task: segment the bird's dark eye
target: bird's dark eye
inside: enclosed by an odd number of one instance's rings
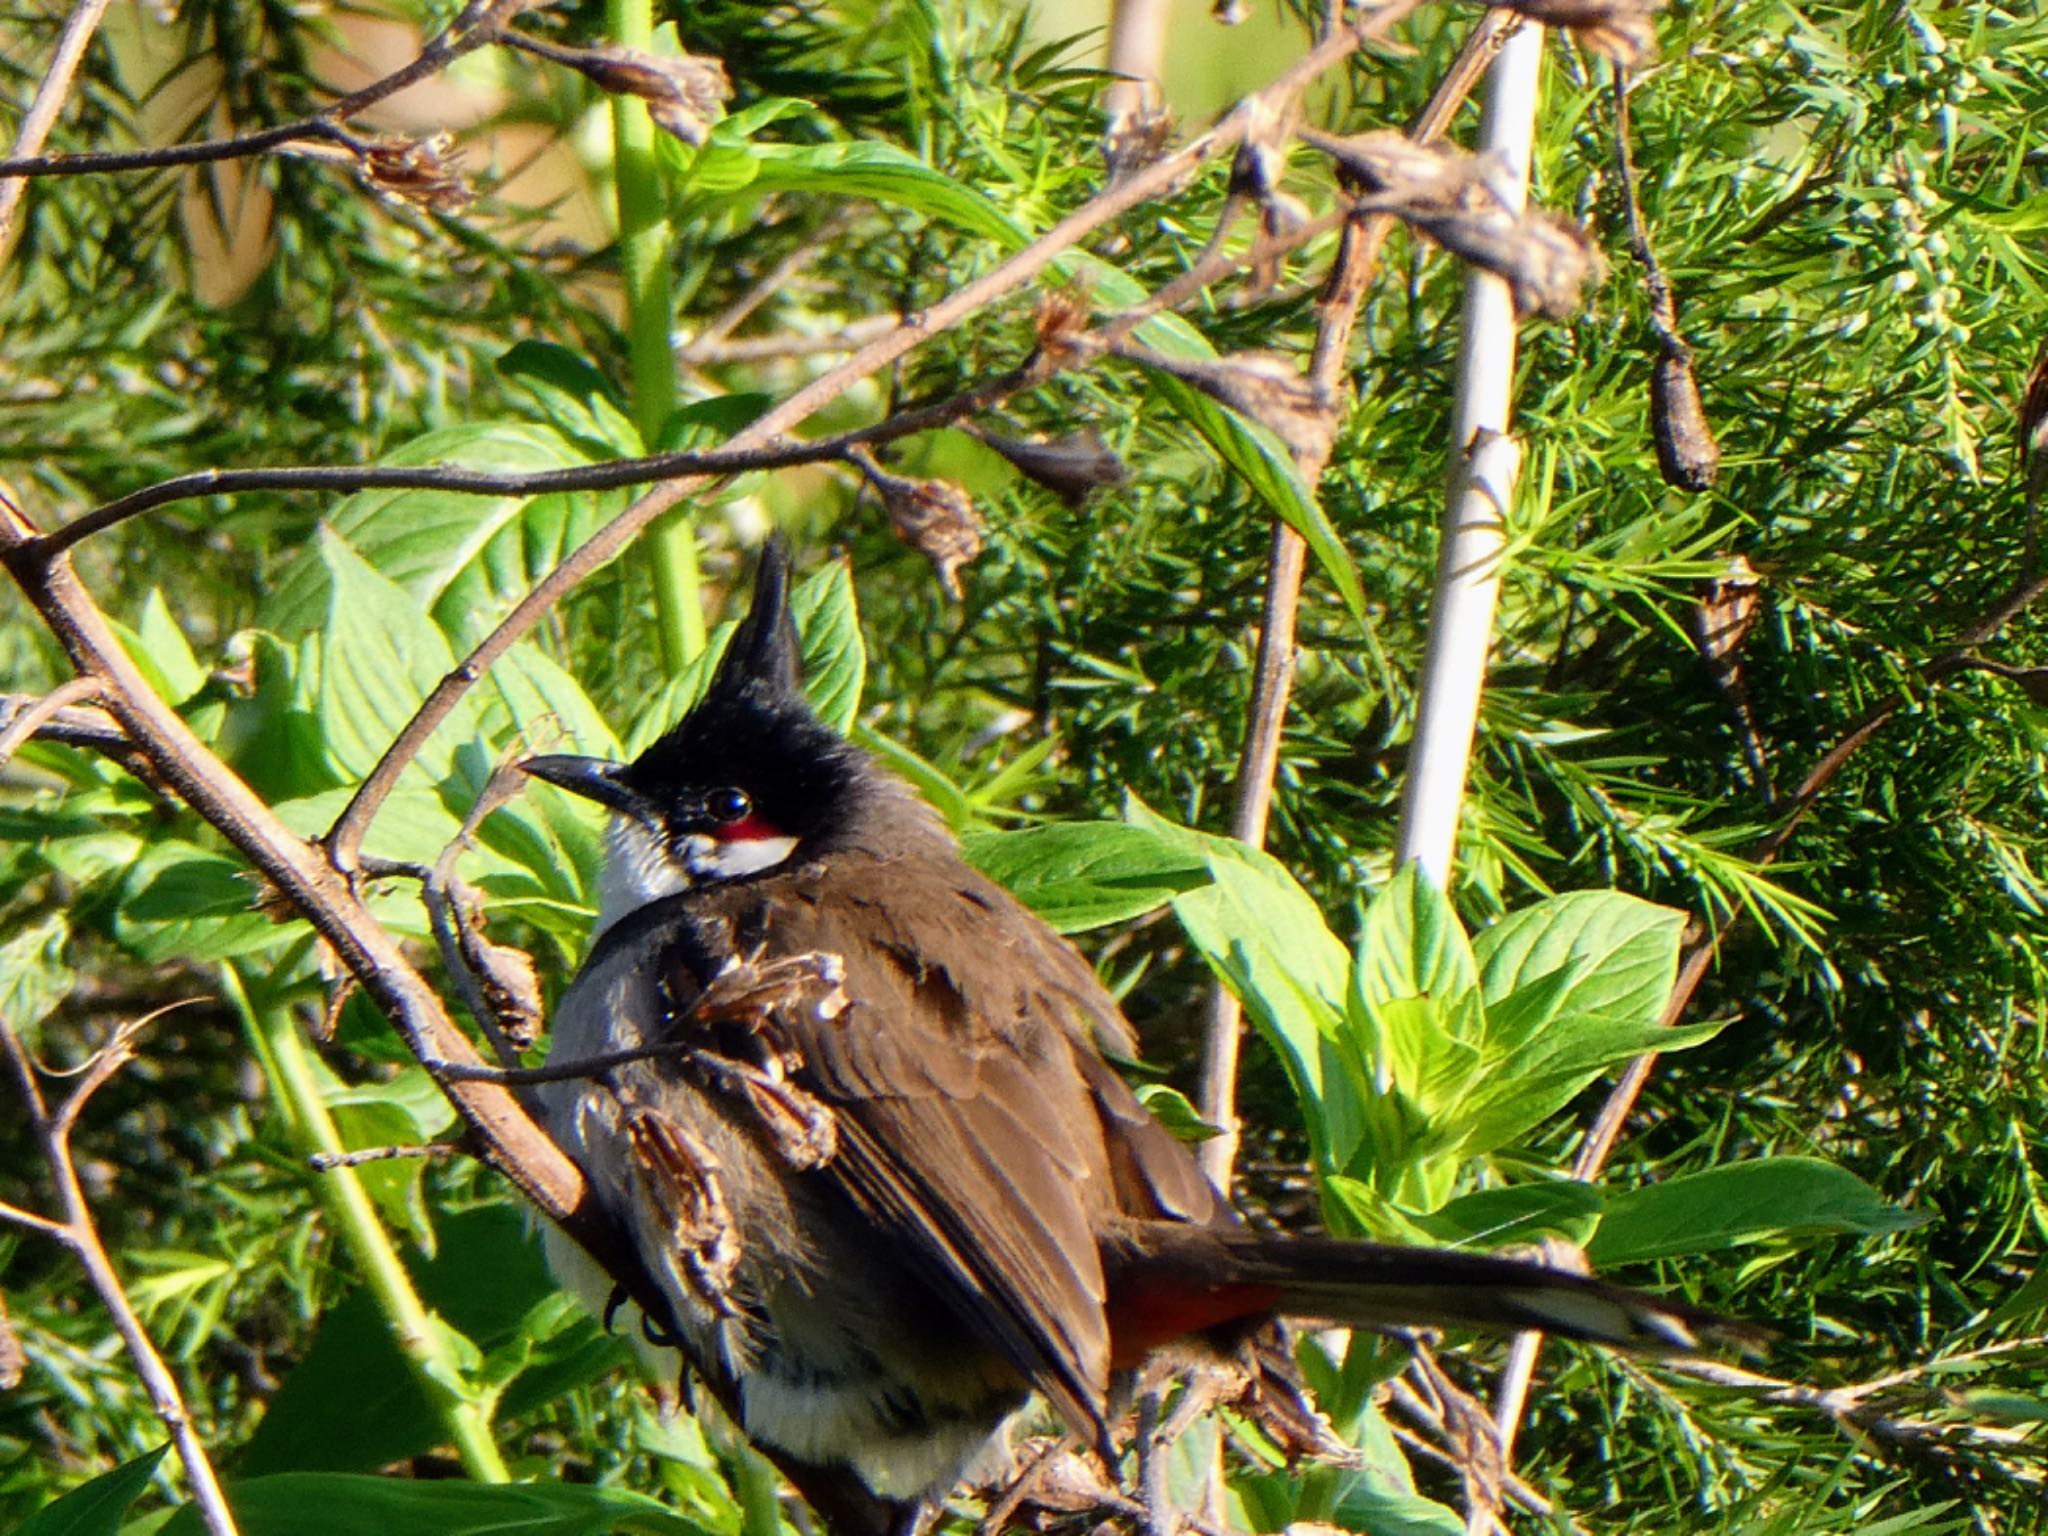
[[[714,790],[706,795],[704,801],[705,812],[711,819],[723,823],[735,823],[744,819],[753,811],[750,797],[743,790],[728,787]]]

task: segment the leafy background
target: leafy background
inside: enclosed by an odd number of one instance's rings
[[[1399,234],[1364,314],[1345,426],[1318,498],[1361,584],[1358,614],[1326,577],[1311,581],[1270,862],[1189,834],[1222,828],[1242,725],[1272,490],[1222,456],[1163,380],[1114,363],[1014,400],[998,425],[1017,436],[1096,429],[1133,469],[1127,486],[1070,509],[960,433],[913,441],[897,467],[955,477],[978,497],[990,543],[951,605],[847,472],[747,476],[694,509],[715,610],[743,586],[743,541],[769,520],[797,533],[811,569],[817,678],[854,731],[914,774],[991,865],[1058,908],[1123,992],[1161,1083],[1185,1087],[1209,959],[1234,978],[1273,1045],[1248,1056],[1246,1198],[1259,1211],[1451,1240],[1565,1233],[1603,1265],[1779,1329],[1761,1371],[1811,1390],[1874,1383],[1865,1417],[1554,1350],[1517,1451],[1522,1476],[1587,1527],[1610,1531],[2030,1530],[2039,1526],[2044,1210],[2037,1159],[2044,945],[2042,707],[2013,679],[1974,670],[1925,695],[1854,758],[1770,872],[1744,858],[1770,825],[1729,700],[1689,637],[1698,585],[1740,553],[1762,574],[1761,617],[1741,656],[1748,703],[1780,788],[2014,583],[2027,541],[2011,405],[2043,327],[2048,25],[2030,6],[1732,1],[1674,5],[1632,103],[1642,198],[1725,454],[1713,493],[1681,495],[1658,478],[1645,401],[1654,348],[1617,201],[1606,66],[1554,44],[1536,160],[1540,196],[1585,221],[1613,268],[1583,315],[1526,328],[1516,407],[1530,452],[1450,907],[1391,875],[1390,851],[1421,658],[1456,338],[1457,268]],[[266,917],[213,834],[102,762],[38,747],[10,767],[0,799],[0,1006],[50,1062],[75,1061],[109,1022],[185,997],[92,1112],[80,1146],[109,1243],[228,1470],[249,1529],[738,1530],[750,1464],[725,1437],[660,1411],[596,1328],[552,1294],[504,1190],[460,1160],[371,1165],[359,1180],[445,1334],[439,1385],[400,1358],[312,1146],[389,1144],[440,1135],[448,1111],[360,1001],[309,1048],[327,988],[305,930]],[[467,61],[425,112],[460,113],[485,198],[459,216],[384,205],[333,168],[286,156],[191,175],[68,179],[36,187],[7,283],[0,458],[22,504],[47,521],[209,463],[577,463],[637,449],[599,103],[579,80],[497,52]],[[735,112],[703,153],[662,146],[678,331],[692,332],[799,244],[820,249],[747,331],[814,334],[931,303],[1101,186],[1088,49],[984,3],[760,8],[714,0],[675,16],[680,43],[726,60]],[[321,829],[424,688],[621,497],[483,501],[412,494],[182,503],[83,547],[79,568],[182,713],[303,830]],[[1592,949],[1666,976],[1682,925],[1744,911],[1691,1017],[1714,1027],[1661,1065],[1600,1192],[1556,1183],[1601,1089],[1576,1071],[1520,1114],[1498,1040],[1469,1079],[1437,1076],[1501,1030],[1505,980],[1467,1008],[1421,979],[1501,952],[1519,922],[1553,929],[1600,902]],[[59,1530],[197,1529],[107,1322],[55,1252],[0,1230],[0,1285],[33,1365],[0,1406],[0,1520]],[[546,717],[589,751],[644,742],[688,693],[660,670],[645,569],[629,558],[587,583],[442,732],[379,822],[372,850],[415,858],[446,843],[514,729]],[[55,147],[92,148],[279,121],[347,71],[354,12],[196,1],[168,15],[118,12]],[[1357,1530],[1456,1530],[1457,1479],[1399,1446],[1367,1389],[1400,1360],[1363,1346],[1349,1365],[1310,1361],[1370,1473],[1280,1478],[1232,1431],[1237,1512],[1262,1528],[1316,1515]],[[492,817],[462,868],[555,985],[579,952],[596,852],[595,826],[546,788]],[[1313,103],[1341,130],[1405,122],[1440,75],[1470,16],[1432,8]],[[818,423],[843,427],[1009,367],[1030,348],[1031,308],[1015,304],[929,346]],[[1096,294],[1169,280],[1198,252],[1225,190],[1221,167],[1097,251]],[[816,366],[805,359],[695,367],[658,442],[714,439]],[[1271,295],[1189,317],[1215,351],[1306,346],[1313,290],[1286,278]],[[64,675],[47,638],[15,603],[0,612],[0,676],[31,691]],[[478,1410],[515,1484],[449,1479],[448,1398]],[[9,99],[25,98],[57,19],[0,18]],[[38,1164],[19,1122],[0,1117],[0,1199],[39,1201]],[[1647,1007],[1569,1015],[1625,1055]],[[2048,662],[2030,616],[1986,653],[2017,668]],[[596,8],[574,4],[536,18],[565,39],[603,35]],[[1471,1344],[1448,1369],[1483,1394],[1500,1347]],[[395,888],[379,909],[401,932],[425,933],[417,901]],[[1289,189],[1326,200],[1327,173],[1296,149]]]

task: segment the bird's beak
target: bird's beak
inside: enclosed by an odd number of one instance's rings
[[[656,808],[653,802],[618,779],[625,766],[602,759],[571,755],[545,755],[526,759],[518,766],[527,774],[554,784],[572,793],[596,802],[620,814],[645,823],[654,820]]]

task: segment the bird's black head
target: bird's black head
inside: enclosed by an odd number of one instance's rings
[[[600,923],[606,926],[643,903],[706,883],[740,878],[780,867],[799,855],[822,852],[854,828],[871,770],[864,755],[816,718],[802,691],[801,646],[788,607],[789,555],[780,538],[771,541],[760,562],[750,611],[736,630],[703,697],[678,724],[629,765],[567,755],[527,759],[524,770],[614,810]]]

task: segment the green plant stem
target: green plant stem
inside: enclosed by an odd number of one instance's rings
[[[782,1528],[778,1480],[774,1467],[762,1456],[742,1441],[734,1446],[733,1481],[741,1512],[741,1536],[781,1536]]]
[[[507,1483],[510,1475],[491,1435],[489,1401],[462,1393],[463,1367],[451,1342],[453,1332],[424,1305],[358,1174],[345,1166],[317,1176],[315,1185],[334,1230],[357,1265],[401,1352],[473,1481]],[[309,1053],[289,1010],[273,1003],[257,1004],[236,967],[222,966],[223,987],[238,1010],[296,1145],[304,1154],[338,1154],[347,1150],[325,1105]]]
[[[676,404],[676,375],[671,336],[673,307],[668,224],[657,150],[657,130],[642,99],[621,94],[613,96],[614,163],[634,418],[647,449],[656,450]],[[695,538],[686,504],[651,525],[643,541],[654,597],[663,662],[672,675],[701,651],[706,643]],[[607,0],[607,27],[620,46],[650,50],[654,24],[651,0]]]

